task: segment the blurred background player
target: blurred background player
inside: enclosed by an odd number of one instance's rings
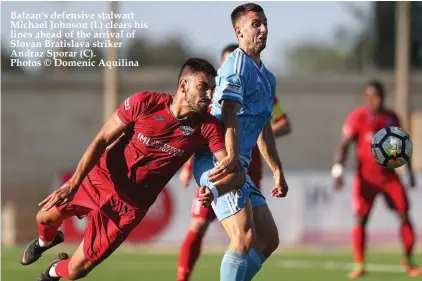
[[[180,250],[178,262],[178,270],[177,281],[185,281],[189,280],[194,267],[200,255],[201,251],[203,238],[208,228],[210,222],[214,221],[216,217],[212,208],[207,208],[202,206],[201,202],[197,200],[198,190],[192,203],[191,216],[192,216],[191,223]],[[285,136],[291,132],[291,126],[288,118],[285,112],[280,106],[276,97],[274,97],[272,127],[275,137]],[[262,178],[262,161],[258,146],[255,146],[252,151],[252,158],[248,173],[257,188],[260,189],[260,182]],[[182,186],[187,187],[192,177],[192,168],[193,156],[184,166],[179,176]],[[238,44],[230,44],[222,50],[220,61],[220,67],[227,58],[234,50],[238,48]]]
[[[356,216],[356,223],[352,233],[352,240],[355,265],[355,269],[348,274],[349,278],[356,278],[362,276],[366,273],[365,265],[366,227],[369,215],[375,198],[379,193],[383,195],[389,207],[395,211],[400,219],[401,225],[401,234],[404,250],[402,265],[406,266],[410,277],[420,276],[421,272],[412,259],[415,237],[408,211],[409,204],[406,191],[394,169],[387,169],[377,163],[371,154],[371,142],[374,135],[378,130],[388,126],[395,126],[400,127],[399,119],[394,112],[384,107],[385,94],[383,85],[377,81],[368,81],[364,93],[365,105],[361,106],[350,112],[343,126],[341,141],[335,155],[335,163],[332,170],[332,175],[335,181],[335,189],[339,190],[343,184],[343,168],[349,147],[352,142],[356,142],[357,173],[353,183],[353,210]],[[415,185],[413,173],[409,162],[408,167],[409,181],[411,188]]]

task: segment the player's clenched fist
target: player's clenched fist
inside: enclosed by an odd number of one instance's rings
[[[275,197],[284,197],[287,195],[288,191],[288,186],[283,174],[280,172],[275,172],[274,175],[275,186],[274,187],[272,190],[272,196]]]
[[[78,188],[79,187],[69,181],[64,184],[57,190],[55,191],[46,198],[41,202],[39,204],[40,207],[43,207],[41,211],[47,211],[54,206],[59,206],[68,202],[72,200]]]

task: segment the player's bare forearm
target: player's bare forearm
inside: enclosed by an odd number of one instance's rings
[[[351,142],[352,142],[352,138],[347,136],[342,136],[342,138],[338,147],[335,153],[334,159],[334,163],[337,164],[344,165],[345,162],[347,157],[349,147]]]
[[[109,119],[95,138],[88,147],[81,159],[74,174],[70,181],[76,185],[79,185],[99,160],[102,155],[108,146],[113,143],[116,139],[122,135],[126,127],[118,118],[116,114],[115,114],[109,118]]]
[[[283,118],[281,118],[281,119],[272,124],[272,128],[275,137],[281,137],[290,134],[292,129],[291,126],[291,125],[287,117]]]
[[[221,179],[215,182],[214,181],[214,185],[218,190],[218,194],[219,192],[220,196],[226,193],[239,188],[246,182],[246,173],[241,164],[239,160],[234,170],[232,171],[227,175]],[[227,154],[225,150],[221,150],[214,154],[218,162],[224,162],[225,160],[223,159],[227,158]]]
[[[234,159],[238,159],[239,151],[238,121],[237,114],[240,108],[240,104],[238,102],[231,100],[222,100],[222,119],[225,129],[225,141],[226,149],[228,156]]]
[[[281,161],[279,157],[275,141],[275,137],[270,122],[267,122],[259,136],[257,144],[261,154],[266,162],[274,173],[278,171],[281,172],[282,170],[282,166]]]
[[[220,195],[220,196],[229,192],[240,188],[246,181],[246,173],[239,163],[233,171],[221,180],[218,180],[220,181],[214,183],[215,187],[217,188]]]

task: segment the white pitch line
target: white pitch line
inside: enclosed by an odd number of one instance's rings
[[[330,271],[339,270],[354,270],[354,263],[345,263],[329,261],[325,262],[318,262],[301,260],[283,260],[278,263],[279,267],[290,268],[295,268],[310,269],[321,268],[325,270],[332,270]],[[367,271],[380,272],[407,272],[404,268],[398,265],[378,264],[366,264]]]

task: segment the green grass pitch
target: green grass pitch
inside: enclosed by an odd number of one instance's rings
[[[320,251],[285,251],[281,250],[266,263],[254,280],[259,281],[275,281],[279,280],[294,281],[335,281],[348,280],[347,273],[352,265],[350,252]],[[84,280],[89,281],[169,281],[176,280],[177,251],[173,250],[156,252],[150,251],[135,247],[124,247],[116,252],[108,259],[91,272]],[[58,251],[67,251],[70,255],[75,248],[61,247],[54,248],[44,254],[38,262],[28,266],[20,266],[19,259],[23,247],[3,248],[1,258],[1,281],[35,281],[39,274],[44,271]],[[422,280],[419,278],[409,278],[407,274],[399,265],[401,256],[400,252],[369,252],[367,260],[369,274],[361,279],[367,281],[383,281]],[[223,253],[223,249],[220,253],[212,253],[205,251],[199,260],[191,279],[193,281],[218,281],[220,264]],[[422,262],[422,253],[417,253],[416,261]]]

